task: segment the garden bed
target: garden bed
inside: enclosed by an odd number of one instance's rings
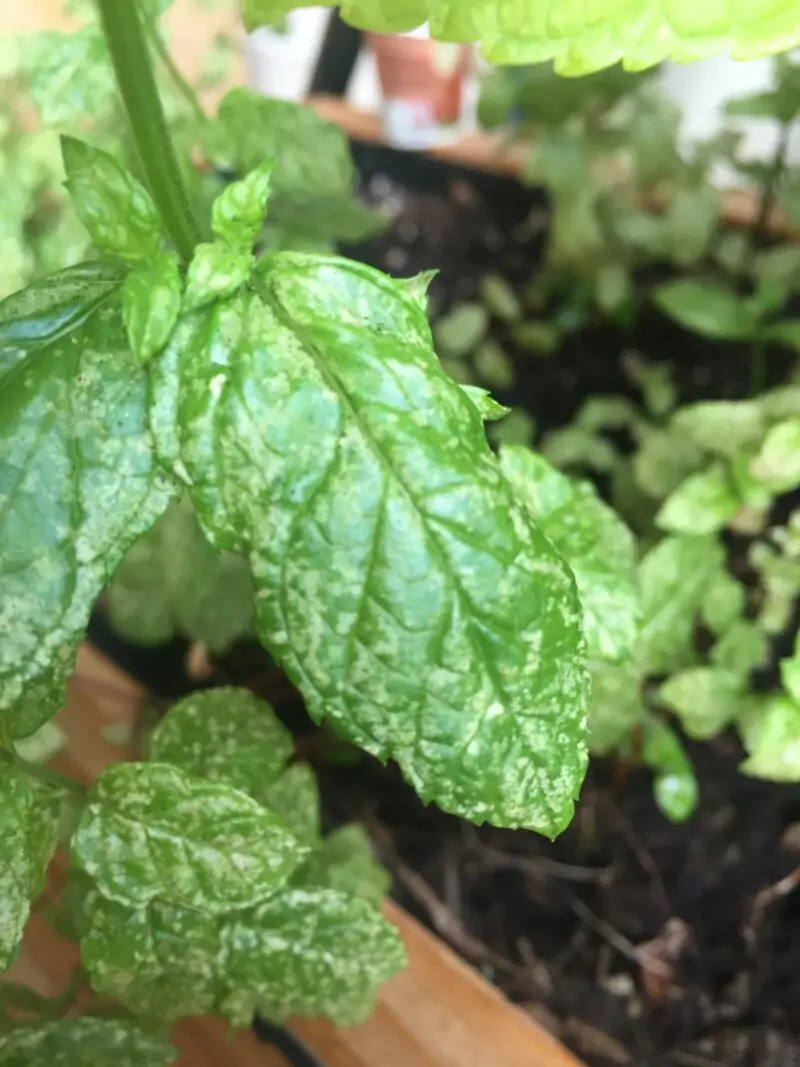
[[[690,747],[701,787],[699,810],[681,826],[669,823],[654,805],[651,774],[614,761],[594,761],[572,827],[553,844],[530,833],[478,828],[423,806],[393,767],[383,768],[365,755],[341,764],[318,761],[329,824],[363,819],[395,880],[395,897],[594,1067],[628,1064],[650,1067],[787,1067],[800,1061],[800,892],[800,787],[781,787],[742,776],[736,768],[743,754],[732,735],[708,744]],[[437,314],[477,294],[479,281],[489,270],[519,289],[535,274],[547,226],[547,203],[506,175],[488,174],[362,142],[353,145],[366,200],[389,207],[394,220],[390,231],[347,253],[399,276],[439,269],[430,293]],[[635,395],[626,367],[632,356],[648,365],[671,362],[682,401],[746,398],[751,371],[746,347],[707,341],[687,333],[645,305],[632,332],[588,324],[545,360],[515,347],[502,324],[494,324],[495,337],[514,360],[517,384],[497,399],[525,408],[536,421],[538,435],[567,424],[588,396]],[[256,651],[244,649],[216,665],[211,681],[245,683],[273,702],[310,758],[325,749],[289,682]],[[109,638],[96,623],[94,638],[157,692],[174,696],[190,684],[177,667],[186,649],[178,643],[152,656],[134,653]],[[782,381],[792,357],[775,349],[767,362],[767,385]],[[743,545],[731,544],[733,567],[745,568]],[[775,653],[790,651],[791,633]],[[768,669],[760,681],[775,682]]]

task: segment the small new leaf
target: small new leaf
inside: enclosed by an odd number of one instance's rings
[[[506,407],[495,400],[487,389],[476,386],[462,385],[462,389],[471,400],[479,412],[484,422],[488,422],[500,420],[510,413],[511,409]]]
[[[662,285],[654,292],[654,302],[663,313],[691,331],[713,339],[744,339],[751,335],[756,323],[750,316],[742,299],[733,291],[708,283],[684,280],[675,280]]]
[[[300,886],[315,886],[337,890],[343,894],[360,898],[377,907],[381,905],[390,888],[391,879],[389,874],[374,857],[370,841],[364,829],[355,823],[340,828],[332,832],[293,877],[293,884]]]
[[[738,716],[744,685],[743,675],[712,667],[695,667],[674,674],[658,689],[658,697],[664,705],[678,715],[688,736],[695,739],[707,739],[715,736]]]
[[[276,815],[239,790],[225,784],[191,777],[176,767],[165,764],[123,764],[106,769],[93,788],[73,840],[73,856],[108,899],[139,907],[156,898],[217,914],[258,903],[279,890],[309,850],[290,835]]]
[[[157,253],[162,234],[159,214],[147,190],[111,155],[73,138],[64,136],[61,141],[64,165],[67,176],[66,186],[78,215],[88,231],[97,249],[134,264],[148,261]]]
[[[295,763],[288,767],[282,775],[270,784],[265,793],[264,803],[278,814],[289,831],[298,839],[315,847],[321,841],[320,807],[320,797],[316,776],[311,766],[306,763]]]
[[[675,732],[659,719],[652,717],[645,720],[644,739],[642,749],[642,758],[645,764],[655,772],[654,794],[658,807],[672,822],[682,822],[691,816],[697,805],[699,793],[698,784],[691,764]]]
[[[780,422],[770,429],[759,452],[749,465],[752,476],[778,494],[795,488],[800,482],[800,416]]]
[[[232,295],[248,281],[253,265],[253,256],[249,250],[233,249],[222,243],[202,243],[197,246],[188,269],[183,305],[184,311],[196,310]]]
[[[769,648],[767,637],[756,624],[745,619],[737,619],[712,648],[710,655],[712,663],[717,667],[746,679],[750,672],[766,664]]]
[[[153,761],[173,764],[196,776],[229,783],[263,804],[268,804],[271,787],[281,775],[293,751],[292,736],[275,715],[270,705],[243,689],[222,687],[190,695],[173,705],[151,734],[149,756]]]
[[[139,364],[144,365],[166,345],[176,324],[181,309],[182,297],[182,282],[177,264],[172,256],[166,253],[158,253],[152,265],[132,273],[125,279],[122,292],[123,316],[128,338],[134,357]]]
[[[745,587],[724,568],[713,579],[707,589],[701,605],[701,615],[704,623],[718,637],[726,633],[743,614],[746,602]]]
[[[663,530],[677,534],[711,534],[723,529],[736,513],[740,504],[723,464],[714,464],[706,470],[692,475],[680,484],[667,499],[656,516],[656,524]]]
[[[83,1067],[144,1067],[167,1067],[177,1059],[178,1051],[159,1036],[139,1028],[132,1023],[118,1019],[83,1017],[16,1027],[0,1035],[0,1067]]]
[[[215,200],[212,211],[212,226],[214,233],[234,250],[249,253],[262,226],[268,201],[274,164],[269,160],[252,170],[242,179],[231,183]]]
[[[743,737],[749,756],[739,767],[743,773],[773,781],[786,782],[800,781],[800,704],[785,696],[777,696],[770,699],[748,725]]]

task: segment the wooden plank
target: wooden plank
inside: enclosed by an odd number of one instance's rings
[[[409,954],[409,968],[383,987],[375,1013],[361,1026],[338,1029],[323,1020],[294,1020],[290,1026],[297,1037],[327,1067],[486,1067],[495,1063],[504,1067],[581,1067],[580,1063],[525,1013],[511,1005],[501,994],[398,906],[389,902],[386,916],[399,928]],[[143,692],[138,685],[88,644],[80,650],[76,672],[69,684],[67,704],[57,718],[69,735],[68,747],[52,761],[53,768],[86,782],[92,781],[106,765],[130,757],[130,751],[103,735],[105,726],[132,726]],[[174,1037],[181,1054],[178,1067],[289,1067],[281,1052],[259,1041],[252,1032],[241,1032],[231,1039],[225,1024],[213,1019],[189,1019],[175,1028]],[[8,976],[51,996],[63,989],[78,958],[76,947],[60,939],[36,916],[29,925],[21,956]],[[55,860],[50,878],[55,884],[64,873],[65,857]]]

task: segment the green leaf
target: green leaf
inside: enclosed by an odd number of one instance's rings
[[[293,752],[292,736],[275,715],[271,706],[244,689],[221,687],[189,695],[173,705],[151,734],[149,756],[152,761],[174,764],[190,774],[216,781],[228,782],[263,804],[268,804],[269,789],[282,773]]]
[[[83,1067],[107,1067],[112,1063],[117,1067],[167,1067],[177,1059],[178,1052],[159,1036],[138,1028],[134,1024],[118,1019],[84,1017],[17,1027],[0,1035],[0,1067]]]
[[[676,734],[660,719],[650,718],[646,722],[642,752],[643,762],[655,772],[654,793],[657,805],[667,818],[674,822],[682,822],[689,818],[697,807],[699,793],[697,781],[691,764]]]
[[[131,358],[123,327],[119,294],[124,275],[119,269],[102,263],[73,268],[36,284],[0,304],[0,538],[0,713],[6,716],[12,739],[33,734],[61,705],[64,683],[96,598],[129,545],[155,522],[166,506],[173,489],[156,464],[147,417],[147,379]]]
[[[489,432],[491,439],[495,445],[508,444],[531,445],[536,429],[535,421],[529,413],[521,408],[512,408],[508,414],[495,425],[490,427]]]
[[[729,672],[745,677],[752,671],[765,665],[770,650],[766,636],[757,625],[748,620],[740,619],[734,623],[712,648],[710,657],[714,665]]]
[[[662,500],[677,489],[684,480],[705,463],[705,457],[703,452],[688,435],[679,433],[672,428],[660,429],[646,431],[633,460],[633,470],[636,483],[642,490],[655,500]]]
[[[126,639],[145,646],[160,645],[178,634],[203,643],[213,653],[225,652],[239,638],[253,633],[253,590],[247,561],[239,555],[215,550],[202,533],[190,501],[186,498],[172,504],[151,530],[132,546],[116,570],[108,593],[107,606],[111,625]]]
[[[0,971],[8,968],[15,958],[29,914],[31,900],[42,891],[46,869],[57,844],[60,801],[58,793],[51,789],[33,787],[29,779],[8,763],[0,760],[0,838],[3,842],[4,858],[0,868]]]
[[[724,528],[737,512],[739,501],[724,466],[720,464],[714,464],[704,471],[691,475],[674,490],[663,504],[656,517],[656,523],[661,529],[672,533],[700,535],[714,533]]]
[[[273,161],[269,160],[252,170],[241,180],[232,182],[216,200],[213,206],[212,225],[215,234],[233,249],[242,252],[251,252],[264,220],[274,167]]]
[[[369,838],[363,828],[355,823],[333,831],[293,877],[293,883],[300,886],[314,886],[336,890],[345,895],[357,897],[379,908],[389,891],[391,878],[389,874],[374,857]]]
[[[95,783],[73,839],[72,855],[107,898],[139,907],[156,898],[215,913],[251,905],[269,896],[282,886],[308,850],[287,832],[277,817],[244,793],[223,783],[193,778],[169,764],[121,764],[107,769]]]
[[[624,364],[626,375],[640,390],[645,409],[652,418],[661,420],[673,410],[678,402],[678,390],[672,365],[668,363],[649,363],[632,355]]]
[[[544,458],[522,447],[504,446],[500,454],[501,469],[517,495],[574,572],[583,611],[583,627],[590,659],[615,661],[626,658],[631,652],[637,633],[638,601],[635,570],[636,549],[632,534],[612,509],[601,500],[590,483],[571,481],[548,464]]]
[[[670,236],[672,261],[681,266],[687,266],[696,262],[707,254],[709,245],[717,229],[720,212],[720,192],[711,185],[704,182],[697,185],[679,188],[670,199],[666,213],[666,219]]]
[[[158,437],[164,463],[185,470],[201,521],[218,546],[248,552],[257,590],[257,625],[262,641],[304,693],[310,713],[382,759],[394,757],[423,797],[466,816],[556,832],[568,822],[585,759],[581,726],[587,695],[577,596],[568,569],[514,501],[487,445],[482,420],[471,400],[443,374],[433,352],[427,322],[417,302],[390,279],[367,267],[331,257],[276,253],[261,262],[253,286],[183,322],[153,371],[154,413],[174,418]]]
[[[751,400],[738,401],[705,401],[684,406],[674,415],[670,425],[676,440],[687,435],[698,449],[729,458],[742,449],[761,441],[766,428],[765,415],[762,402]]]
[[[653,299],[658,309],[688,330],[713,339],[745,339],[751,335],[757,323],[749,316],[743,300],[732,291],[710,283],[682,280],[675,280],[663,284],[654,291]]]
[[[701,606],[701,615],[704,623],[717,636],[724,635],[742,615],[745,609],[746,595],[744,587],[725,569],[721,569],[714,577],[706,590]]]
[[[741,764],[740,769],[743,773],[772,781],[785,782],[800,781],[800,704],[785,696],[777,696],[770,699],[749,726],[743,739],[749,754],[747,759]]]
[[[604,755],[623,744],[632,730],[641,720],[644,714],[641,680],[637,669],[632,663],[618,664],[590,661],[589,665],[592,682],[592,692],[589,710],[589,750],[596,755]]]
[[[272,1018],[284,1020],[292,1013],[327,1017],[339,1025],[348,1025],[362,1021],[372,1011],[376,989],[405,966],[406,956],[400,936],[373,905],[357,897],[322,888],[294,888],[257,907],[252,913],[230,918],[223,931],[224,948],[229,981],[237,987],[251,991]]]
[[[514,323],[511,330],[511,334],[515,343],[524,349],[532,352],[538,356],[548,356],[556,350],[561,340],[561,335],[554,323],[530,320]]]
[[[472,351],[485,336],[488,326],[488,313],[482,305],[474,303],[463,303],[458,305],[435,323],[435,335],[437,347],[450,356],[462,356]]]
[[[522,312],[522,307],[516,294],[511,286],[502,276],[495,274],[490,274],[483,277],[480,282],[480,290],[481,298],[490,314],[504,322],[512,323],[520,319]]]
[[[461,388],[473,403],[479,412],[484,422],[491,422],[500,420],[510,413],[511,409],[506,407],[495,400],[487,389],[470,385],[462,385]]]
[[[44,32],[27,35],[22,38],[22,51],[28,91],[39,111],[43,122],[48,125],[68,126],[92,116],[104,115],[115,96],[116,86],[104,39],[96,26],[83,26],[66,33]]]
[[[480,380],[486,382],[490,387],[500,390],[508,390],[512,388],[516,379],[515,367],[512,360],[498,343],[488,338],[479,345],[473,355],[473,363]]]
[[[320,797],[316,776],[311,766],[306,763],[294,763],[282,775],[269,785],[265,793],[264,803],[276,811],[289,831],[299,840],[316,846],[321,838],[320,811]]]
[[[676,536],[665,538],[646,554],[639,566],[639,585],[642,607],[642,618],[636,660],[644,674],[663,674],[684,666],[691,653],[694,621],[710,584],[723,564],[723,547],[712,537]]]
[[[125,280],[122,293],[124,323],[133,355],[138,363],[145,364],[166,345],[179,317],[182,300],[182,282],[176,261],[168,254],[159,252],[151,266],[131,273]]]
[[[773,341],[795,351],[800,351],[800,320],[796,319],[787,319],[770,325],[765,330],[765,336],[768,340]]]
[[[98,250],[135,264],[150,261],[158,251],[162,235],[160,216],[147,190],[111,155],[71,137],[64,136],[61,140],[64,165],[67,176],[66,187],[76,211]]]
[[[759,452],[750,464],[750,473],[758,480],[777,493],[785,492],[796,487],[800,482],[800,416],[779,423],[770,429]]]
[[[707,739],[715,736],[737,717],[744,685],[742,675],[719,668],[697,667],[687,669],[672,675],[658,690],[658,697],[665,706],[678,715],[688,736],[695,739]]]
[[[253,266],[253,257],[250,252],[233,249],[222,243],[201,243],[195,249],[194,255],[188,269],[183,306],[184,311],[197,310],[233,294],[247,282]]]
[[[791,698],[800,704],[800,638],[796,642],[793,656],[782,660],[780,664],[781,678],[784,687]]]
[[[613,470],[617,465],[619,457],[616,448],[608,439],[597,433],[589,431],[578,425],[568,425],[548,434],[544,439],[541,446],[542,454],[558,468],[583,467],[602,473],[607,473]]]
[[[795,601],[800,591],[800,560],[777,553],[768,545],[756,543],[752,547],[750,553],[750,562],[759,573],[764,592],[764,598],[758,621],[758,627],[767,634],[774,635],[782,633],[790,623]]]

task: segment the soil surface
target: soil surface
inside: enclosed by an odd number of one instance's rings
[[[366,822],[383,860],[394,873],[396,898],[568,1044],[591,1067],[800,1067],[800,787],[783,787],[746,778],[736,771],[742,754],[731,736],[690,749],[702,788],[697,814],[683,825],[671,825],[655,808],[649,774],[611,761],[594,761],[571,828],[553,844],[529,833],[474,827],[422,804],[396,771],[363,756],[327,762],[325,737],[307,721],[299,698],[277,668],[265,668],[262,653],[244,647],[217,667],[219,681],[248,682],[273,703],[298,736],[298,751],[318,764],[329,826],[357,818]],[[490,269],[519,286],[530,280],[542,251],[547,216],[545,200],[506,179],[474,174],[378,148],[356,145],[365,198],[389,206],[394,219],[390,231],[355,251],[359,258],[403,277],[431,267],[441,270],[431,295],[440,309],[476,295],[479,279]],[[588,395],[633,393],[624,371],[625,353],[633,349],[647,360],[673,363],[683,402],[704,398],[739,398],[748,394],[748,353],[691,337],[653,312],[644,311],[630,335],[601,326],[576,335],[548,360],[516,352],[520,386],[507,400],[529,408],[541,432],[565,424]],[[174,695],[188,685],[174,666],[183,650],[179,644],[137,661],[105,637],[104,647],[161,693]],[[771,353],[768,369],[770,385],[779,382],[789,366],[786,356]]]

